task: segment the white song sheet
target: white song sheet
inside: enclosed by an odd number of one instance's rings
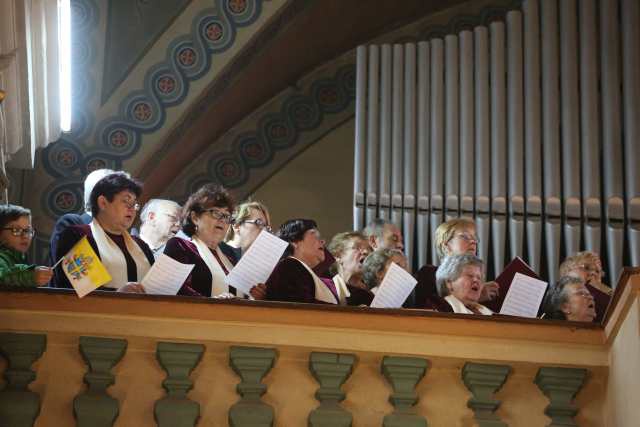
[[[547,282],[530,277],[520,273],[516,273],[512,281],[499,314],[502,314],[532,318],[536,317],[547,287]]]
[[[288,242],[285,241],[264,230],[263,230],[251,245],[247,252],[243,255],[238,263],[225,278],[225,283],[246,294],[250,293],[251,288],[259,283],[265,283],[269,277],[288,245]]]
[[[400,308],[413,289],[417,285],[417,280],[409,273],[395,263],[392,262],[375,295],[370,307],[379,308]]]
[[[193,264],[183,264],[162,253],[156,260],[141,282],[147,294],[164,295],[176,295],[184,282],[191,272],[194,266]]]

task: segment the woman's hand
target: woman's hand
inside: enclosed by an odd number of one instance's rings
[[[49,267],[45,266],[36,266],[34,270],[34,280],[37,286],[45,286],[50,280],[53,274],[53,269]]]
[[[495,281],[484,283],[479,302],[483,302],[490,301],[496,299],[499,295],[499,284]]]
[[[129,293],[146,294],[144,288],[140,283],[136,282],[128,282],[128,283],[120,288],[119,288],[117,292]]]
[[[267,289],[265,284],[263,283],[259,283],[251,288],[250,293],[251,296],[256,300],[264,300],[266,299],[266,295]]]

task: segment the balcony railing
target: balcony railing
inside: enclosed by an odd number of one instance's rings
[[[80,300],[69,290],[0,291],[0,348],[5,360],[0,362],[6,384],[0,394],[0,426],[194,426],[400,426],[454,426],[479,425],[540,426],[545,425],[634,426],[640,417],[637,381],[640,376],[640,270],[629,270],[620,284],[603,325],[523,319],[500,316],[455,315],[414,310],[391,310],[282,303],[150,296],[96,292]]]

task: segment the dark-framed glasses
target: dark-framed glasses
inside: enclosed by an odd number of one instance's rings
[[[1,229],[4,230],[9,230],[13,236],[17,237],[24,236],[28,237],[32,237],[36,234],[34,229],[30,227],[26,228],[9,227],[5,227]]]
[[[139,211],[140,209],[140,204],[135,201],[136,200],[123,199],[122,201],[125,206],[129,209],[134,209],[132,210]]]
[[[217,220],[224,222],[228,224],[232,224],[234,221],[231,214],[226,213],[216,209],[208,209],[203,211],[204,213],[208,213],[211,217]]]
[[[256,219],[254,220],[246,220],[242,222],[245,223],[252,224],[254,225],[260,229],[265,229],[269,232],[273,231],[272,230],[271,226],[261,219]]]

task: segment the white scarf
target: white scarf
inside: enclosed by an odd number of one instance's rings
[[[208,268],[212,276],[211,289],[211,297],[226,293],[229,293],[229,287],[225,282],[226,275],[219,262],[215,258],[210,248],[201,240],[194,235],[191,240],[196,246],[197,249],[200,256]],[[232,270],[233,266],[224,254],[220,250],[218,246],[214,249],[228,272]]]
[[[454,313],[467,314],[479,314],[472,311],[465,306],[459,299],[452,295],[449,295],[444,298],[451,306],[453,309]],[[476,303],[476,306],[480,313],[484,315],[492,315],[493,311],[486,307],[480,304]]]
[[[347,305],[347,299],[351,296],[346,283],[338,273],[332,279],[334,284],[335,284],[339,299],[339,305]]]
[[[311,275],[313,279],[315,287],[315,298],[316,300],[332,304],[339,304],[335,296],[324,282],[317,276],[313,270],[302,261],[292,256],[291,258],[296,260],[302,264],[305,268]]]
[[[110,288],[118,289],[127,284],[128,281],[127,266],[125,255],[118,245],[110,238],[96,219],[93,219],[90,225],[92,234],[97,246],[101,261],[109,273],[112,277],[112,280],[103,286]],[[136,264],[136,280],[141,281],[148,271],[151,266],[146,256],[140,247],[131,237],[127,231],[123,231],[123,236],[126,248]]]

